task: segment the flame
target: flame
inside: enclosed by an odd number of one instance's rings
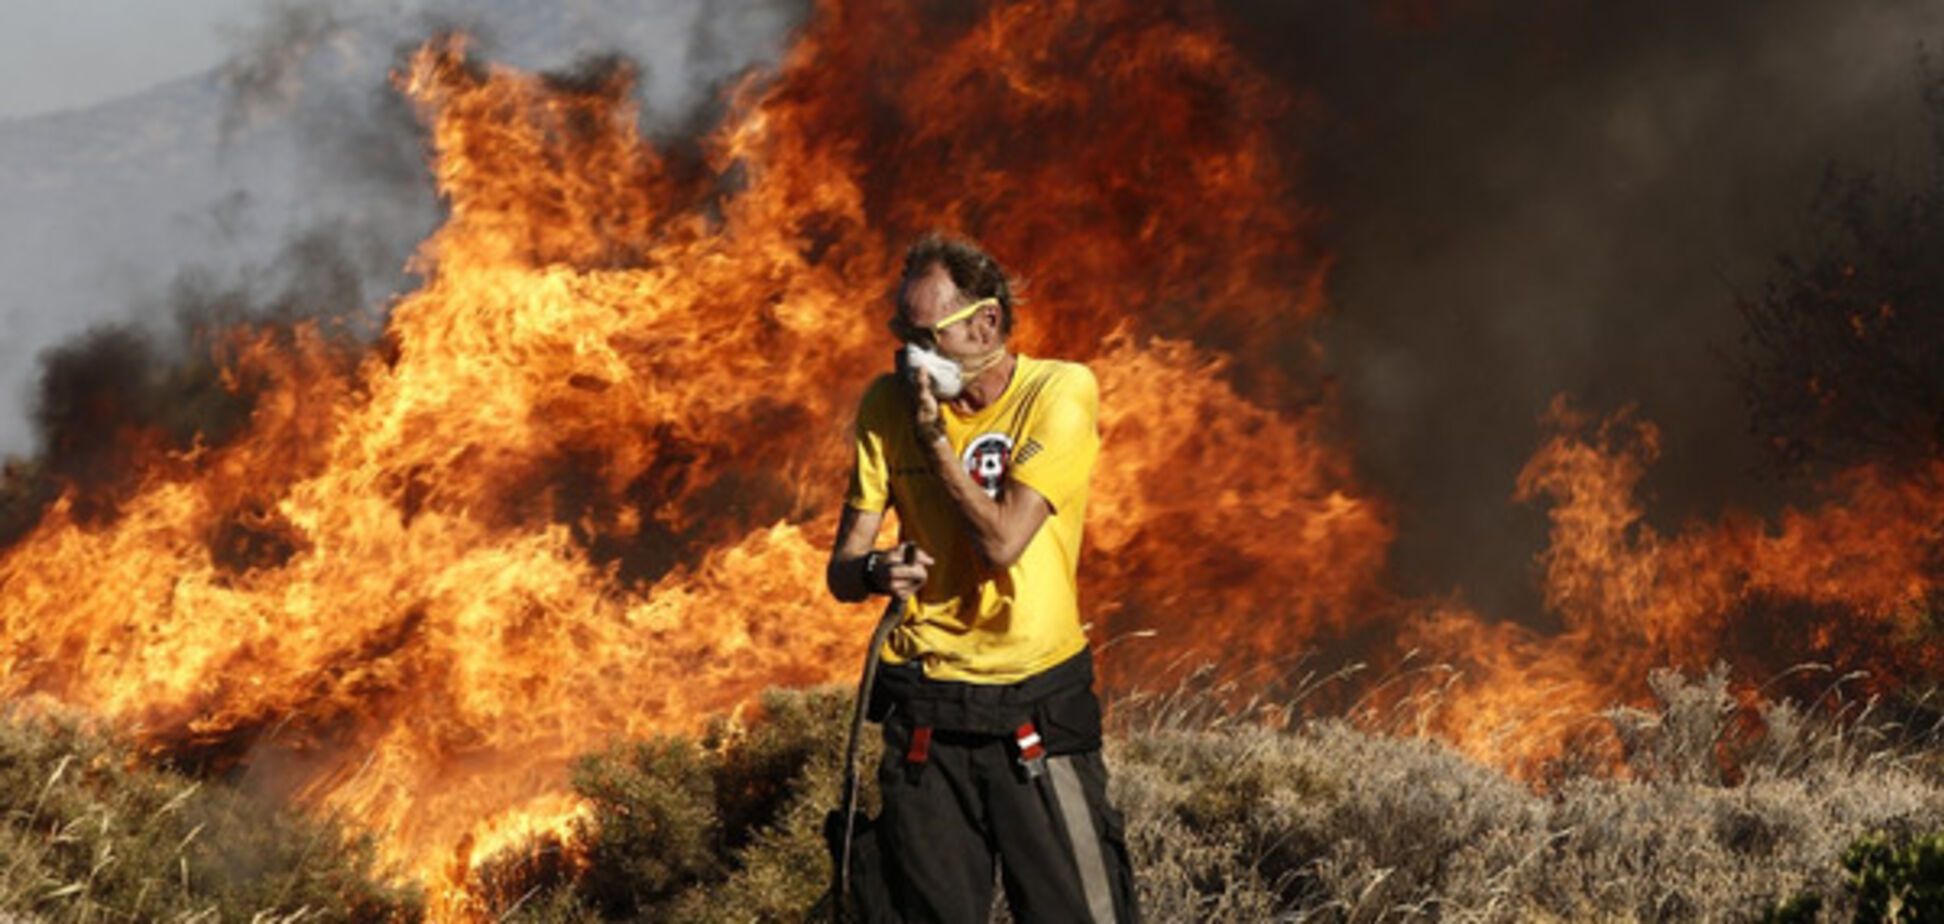
[[[1519,477],[1518,499],[1550,503],[1551,543],[1539,562],[1555,633],[1472,612],[1461,600],[1400,600],[1383,587],[1391,517],[1357,482],[1307,328],[1323,309],[1331,257],[1308,246],[1314,218],[1294,194],[1300,167],[1269,133],[1307,110],[1234,53],[1201,3],[1010,2],[945,28],[890,0],[824,0],[777,68],[742,80],[696,156],[657,148],[641,136],[627,67],[566,81],[476,61],[459,35],[428,41],[394,79],[424,120],[447,219],[413,257],[423,285],[393,303],[377,344],[349,342],[321,323],[246,325],[211,336],[224,382],[250,409],[237,432],[176,449],[159,433],[119,433],[115,481],[65,484],[30,531],[0,552],[0,697],[47,699],[91,711],[176,761],[232,768],[375,832],[389,861],[431,885],[436,918],[489,915],[478,872],[537,837],[565,843],[583,809],[565,788],[568,761],[618,738],[692,729],[768,687],[850,680],[869,616],[826,599],[821,570],[843,484],[850,417],[863,384],[889,361],[885,300],[904,241],[934,226],[974,235],[1031,284],[1015,342],[1025,352],[1087,361],[1102,383],[1104,452],[1095,478],[1082,586],[1096,641],[1153,633],[1108,655],[1109,675],[1148,679],[1199,654],[1267,664],[1337,639],[1393,663],[1413,647],[1457,666],[1432,727],[1480,757],[1517,770],[1551,760],[1599,708],[1637,699],[1648,668],[1728,657],[1754,668],[1809,656],[1875,668],[1886,683],[1941,664],[1925,608],[1937,593],[1944,462],[1913,474],[1859,468],[1832,483],[1821,504],[1765,522],[1741,514],[1664,533],[1648,525],[1636,488],[1659,448],[1654,427],[1623,413],[1600,423],[1558,402],[1549,439]]]
[[[247,771],[378,834],[387,858],[432,885],[435,917],[484,914],[468,880],[496,852],[540,832],[562,838],[580,808],[566,791],[566,762],[618,737],[687,730],[770,687],[848,679],[869,617],[829,601],[821,586],[857,395],[890,354],[881,325],[902,242],[932,226],[971,232],[1032,283],[1016,345],[1093,364],[1103,384],[1107,453],[1097,480],[1089,585],[1099,637],[1154,626],[1171,642],[1273,655],[1351,620],[1380,573],[1390,528],[1378,507],[1358,493],[1303,364],[1315,358],[1302,324],[1318,312],[1328,259],[1301,246],[1305,225],[1266,127],[1292,107],[1230,52],[1200,8],[1106,10],[1074,2],[1004,5],[954,35],[936,35],[901,3],[826,1],[776,72],[744,80],[696,169],[642,139],[626,67],[581,80],[548,79],[473,60],[459,35],[427,42],[394,79],[423,117],[448,218],[413,258],[424,284],[394,303],[375,349],[344,342],[319,324],[241,327],[215,337],[226,384],[251,410],[238,434],[180,451],[161,439],[122,439],[130,478],[92,515],[88,485],[70,484],[0,561],[1,694],[76,705],[134,732],[160,756]]]
[[[1772,523],[1734,512],[1714,522],[1695,521],[1668,535],[1650,526],[1637,496],[1639,483],[1660,451],[1658,430],[1626,409],[1597,422],[1556,398],[1545,418],[1555,433],[1528,463],[1518,480],[1517,500],[1550,499],[1550,546],[1539,556],[1546,607],[1563,622],[1562,631],[1548,636],[1446,604],[1407,627],[1406,640],[1464,667],[1468,675],[1445,702],[1440,731],[1483,759],[1535,774],[1607,706],[1640,701],[1642,680],[1653,669],[1671,665],[1697,673],[1724,659],[1750,678],[1772,677],[1809,661],[1866,671],[1870,690],[1888,690],[1910,677],[1936,677],[1944,666],[1944,639],[1929,622],[1944,569],[1944,460],[1902,474],[1869,465],[1844,472],[1827,485],[1815,507],[1787,509]]]

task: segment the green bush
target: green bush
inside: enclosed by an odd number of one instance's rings
[[[714,786],[704,753],[692,741],[660,740],[618,747],[578,762],[572,775],[575,788],[592,803],[597,823],[589,833],[589,868],[582,890],[593,906],[609,916],[633,916],[643,908],[661,904],[692,885],[721,878],[721,827],[716,809]]]
[[[389,883],[377,868],[369,839],[347,837],[338,826],[264,803],[224,785],[196,781],[168,772],[140,768],[134,751],[65,721],[0,718],[0,909],[36,920],[67,921],[223,920],[412,921],[422,917],[422,901],[415,891]]]
[[[575,790],[591,804],[592,816],[579,833],[587,853],[587,868],[576,882],[549,867],[529,881],[495,881],[491,894],[519,899],[504,904],[510,920],[537,922],[612,920],[707,922],[800,920],[828,886],[829,861],[822,835],[823,818],[837,800],[842,747],[850,713],[850,698],[842,689],[771,691],[751,721],[718,721],[697,740],[669,738],[617,746],[577,761],[572,777]],[[864,768],[875,766],[875,749],[866,749]]]
[[[1912,839],[1900,846],[1881,833],[1873,833],[1857,840],[1844,855],[1843,865],[1849,876],[1848,884],[1856,897],[1856,921],[1886,923],[1944,921],[1944,832]]]

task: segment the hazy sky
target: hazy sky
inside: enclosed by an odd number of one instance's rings
[[[173,78],[201,72],[220,63],[226,46],[218,29],[249,23],[252,11],[268,4],[268,0],[0,0],[0,119],[92,104],[132,93]]]

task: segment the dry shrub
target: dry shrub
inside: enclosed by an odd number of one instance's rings
[[[1426,737],[1371,733],[1344,719],[1289,723],[1290,704],[1248,699],[1204,671],[1167,695],[1126,697],[1115,705],[1109,747],[1112,795],[1126,816],[1146,919],[1156,921],[1521,921],[1749,919],[1793,905],[1849,915],[1856,903],[1840,864],[1847,846],[1872,831],[1903,838],[1944,827],[1944,791],[1932,738],[1908,734],[1870,710],[1778,704],[1747,712],[1729,694],[1725,669],[1696,678],[1660,671],[1649,680],[1658,707],[1609,714],[1627,757],[1620,772],[1579,773],[1535,790]],[[602,813],[620,850],[657,853],[653,864],[630,861],[636,888],[669,882],[666,869],[692,869],[684,889],[635,906],[629,915],[644,920],[798,920],[824,887],[829,868],[818,826],[836,794],[836,752],[848,708],[843,690],[771,693],[757,722],[724,726],[687,750],[616,751],[599,760],[633,766],[644,778],[611,789]],[[586,920],[596,906],[555,892],[520,914],[527,920]],[[709,819],[687,814],[699,803],[712,806]]]
[[[1127,811],[1145,906],[1156,920],[1256,921],[1265,919],[1363,921],[1427,918],[1463,921],[1584,920],[1705,920],[1751,918],[1804,897],[1842,914],[1855,905],[1839,863],[1850,843],[1873,830],[1905,836],[1944,826],[1944,781],[1936,774],[1935,742],[1859,707],[1771,705],[1747,713],[1729,693],[1725,668],[1695,678],[1659,671],[1649,681],[1659,705],[1653,710],[1617,710],[1610,716],[1628,759],[1620,773],[1575,774],[1542,792],[1502,776],[1429,739],[1371,735],[1341,720],[1317,720],[1280,732],[1274,709],[1211,710],[1206,703],[1172,711],[1173,722],[1140,712],[1114,739],[1115,796]]]
[[[589,870],[581,885],[583,894],[594,908],[610,917],[631,917],[666,902],[696,884],[722,879],[721,843],[723,836],[707,754],[693,742],[667,739],[618,746],[578,762],[573,774],[574,787],[594,805],[596,822],[588,836]]]
[[[1127,815],[1144,908],[1154,920],[1257,921],[1285,917],[1369,920],[1413,913],[1438,914],[1461,908],[1490,910],[1506,905],[1514,874],[1536,861],[1532,845],[1544,843],[1544,801],[1516,783],[1429,740],[1372,736],[1340,720],[1324,720],[1285,731],[1261,724],[1233,723],[1215,730],[1191,728],[1153,729],[1117,737],[1109,754],[1115,771],[1113,794]]]
[[[21,919],[55,921],[239,920],[244,921],[401,921],[421,918],[422,901],[414,891],[389,883],[375,867],[373,847],[367,839],[347,837],[338,826],[265,804],[222,784],[198,782],[173,773],[139,768],[136,754],[128,747],[86,731],[71,721],[0,716],[0,908]]]
[[[825,815],[835,804],[851,698],[840,688],[807,691],[772,691],[764,696],[758,716],[717,721],[702,737],[621,744],[576,762],[574,788],[594,806],[592,820],[580,834],[589,865],[579,881],[551,878],[494,890],[520,899],[504,908],[505,920],[535,922],[610,920],[708,922],[800,920],[828,887],[830,863],[821,831]]]
[[[1289,722],[1290,705],[1243,701],[1205,675],[1167,696],[1123,699],[1113,709],[1110,790],[1124,814],[1148,921],[1635,921],[1844,919],[1915,889],[1944,852],[1923,835],[1944,829],[1944,772],[1935,730],[1893,720],[1879,704],[1737,707],[1721,669],[1696,678],[1659,672],[1649,681],[1658,707],[1608,715],[1625,751],[1623,768],[1554,778],[1544,790],[1512,780],[1426,737],[1371,733],[1343,718]],[[820,827],[835,800],[849,697],[847,690],[772,691],[754,717],[723,719],[698,739],[622,744],[578,763],[573,782],[595,810],[577,845],[588,863],[507,863],[490,883],[503,921],[800,921],[825,889],[830,869]],[[368,847],[286,814],[264,825],[264,810],[219,787],[128,768],[132,757],[68,729],[0,729],[0,907],[60,920],[278,916],[329,919],[413,918],[418,905],[370,878]],[[1879,871],[1871,893],[1841,864],[1856,843],[1878,845],[1859,868]],[[1936,715],[1921,703],[1901,715]]]

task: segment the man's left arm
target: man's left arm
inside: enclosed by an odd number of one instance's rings
[[[928,456],[984,558],[995,567],[1007,567],[1018,559],[1049,515],[1082,499],[1098,449],[1097,415],[1097,384],[1083,366],[1040,399],[1047,402],[1017,448],[1005,487],[995,501],[965,471],[943,435],[926,442]]]
[[[999,498],[994,500],[965,471],[947,439],[941,435],[927,444],[929,458],[984,559],[995,568],[1006,568],[1017,560],[1050,513],[1052,507],[1043,496],[1031,488],[1009,479]]]

